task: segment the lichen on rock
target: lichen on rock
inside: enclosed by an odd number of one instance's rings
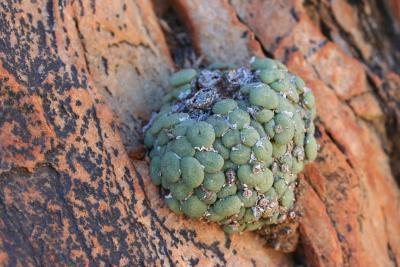
[[[295,196],[297,176],[307,162],[313,161],[317,155],[317,145],[314,135],[314,119],[316,115],[315,100],[311,91],[300,77],[290,73],[284,65],[278,61],[267,58],[252,58],[249,67],[212,67],[202,70],[186,69],[173,74],[170,79],[171,91],[165,97],[163,106],[146,127],[145,144],[149,150],[151,178],[154,183],[161,186],[167,204],[173,212],[192,218],[218,223],[226,233],[233,233],[255,230],[284,222],[294,208],[296,201]]]

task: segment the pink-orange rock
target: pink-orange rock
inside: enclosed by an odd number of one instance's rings
[[[155,186],[150,183],[146,161],[132,161],[128,156],[140,158],[141,120],[148,118],[152,110],[160,106],[168,76],[174,67],[169,54],[169,48],[150,1],[4,1],[0,8],[0,265],[34,266],[39,265],[197,265],[205,266],[224,265],[293,266],[292,255],[274,251],[266,246],[262,238],[252,233],[228,237],[216,226],[193,222],[168,212]],[[174,0],[170,4],[177,10],[176,17],[186,23],[198,53],[208,61],[221,60],[242,64],[252,55],[267,53],[285,62],[290,70],[303,77],[316,96],[318,113],[316,134],[320,148],[317,161],[307,167],[300,185],[299,206],[304,211],[300,221],[301,250],[311,266],[397,266],[400,261],[400,193],[393,174],[399,175],[399,128],[400,79],[394,39],[399,29],[399,5],[394,1],[383,2],[392,20],[380,9],[362,10],[361,7],[376,6],[371,0],[361,6],[341,1],[311,1],[318,6],[299,0],[271,1],[241,1],[237,0],[199,1]]]
[[[0,183],[0,265],[11,266],[105,266],[172,265],[185,266],[199,264],[205,266],[267,264],[271,266],[292,266],[292,257],[266,247],[251,234],[229,238],[217,227],[191,223],[168,212],[147,174],[147,164],[143,162],[131,162],[121,137],[120,123],[127,123],[121,113],[126,111],[136,116],[141,114],[135,103],[141,103],[148,113],[152,108],[142,103],[145,93],[139,82],[154,84],[148,90],[154,91],[154,107],[161,104],[155,95],[162,94],[161,84],[166,83],[163,76],[170,68],[168,54],[156,32],[149,33],[144,28],[154,29],[151,6],[145,1],[134,2],[120,1],[107,2],[91,1],[82,6],[77,2],[63,4],[49,1],[46,5],[40,2],[3,3],[0,7],[0,37],[2,41],[0,48]],[[137,69],[142,71],[142,80],[136,78],[125,84]],[[107,58],[109,78],[105,77],[102,57]],[[100,86],[106,84],[114,91],[108,97]],[[141,127],[136,121],[131,127]],[[95,24],[102,29],[97,32]],[[135,53],[143,59],[134,58]]]
[[[317,25],[314,25],[300,1],[287,1],[283,8],[282,3],[254,1],[232,1],[239,15],[249,28],[254,30],[263,47],[267,47],[278,58],[286,61],[290,70],[302,76],[313,91],[316,97],[318,116],[322,124],[320,130],[323,137],[319,159],[324,159],[310,166],[306,174],[312,187],[318,189],[340,240],[344,263],[356,266],[390,265],[400,258],[400,243],[398,230],[394,229],[394,225],[400,225],[400,194],[390,169],[390,162],[382,146],[380,132],[361,120],[363,112],[355,114],[347,102],[358,96],[372,93],[367,81],[367,75],[363,65],[340,49],[338,45],[326,40]],[[315,172],[308,173],[312,166],[319,166],[314,169],[321,174],[313,179]],[[259,14],[262,6],[269,10],[276,10],[276,13],[266,12]],[[268,27],[272,31],[262,31],[262,27]],[[346,228],[348,223],[351,227],[352,234]],[[346,192],[345,196],[340,196],[341,192]],[[273,20],[280,16],[281,20]],[[258,15],[251,16],[251,12]],[[293,20],[294,13],[297,19]],[[323,251],[327,248],[318,248]],[[281,38],[276,40],[273,36]]]
[[[300,182],[300,196],[298,203],[303,211],[303,215],[300,219],[300,226],[301,242],[304,248],[304,253],[312,266],[343,266],[343,255],[335,229],[327,213],[324,203],[306,180],[302,179]],[[313,205],[309,205],[309,203],[313,203]]]
[[[382,120],[383,118],[383,113],[376,98],[370,93],[366,93],[352,98],[349,103],[352,108],[356,114],[358,116],[364,119],[369,121],[373,121]]]
[[[208,1],[207,4],[199,0],[192,1],[184,0],[175,0],[178,9],[182,17],[190,28],[195,45],[200,53],[205,56],[208,63],[215,63],[244,64],[254,55],[262,55],[261,49],[259,43],[255,41],[253,32],[238,20],[234,10],[226,0],[222,0]]]

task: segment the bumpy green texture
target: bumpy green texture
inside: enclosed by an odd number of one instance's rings
[[[150,165],[150,175],[153,183],[162,187],[167,206],[175,213],[220,224],[223,230],[230,233],[256,230],[269,225],[283,222],[295,204],[297,174],[302,171],[306,163],[314,160],[317,156],[318,145],[314,136],[315,128],[313,121],[316,115],[314,96],[302,79],[290,73],[282,63],[268,58],[252,58],[249,67],[233,68],[226,65],[216,66],[200,71],[192,69],[181,70],[170,77],[170,85],[172,89],[164,99],[164,105],[149,123],[145,135],[145,146],[149,149]]]

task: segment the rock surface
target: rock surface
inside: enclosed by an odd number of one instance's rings
[[[193,265],[208,266],[223,265],[290,266],[303,261],[313,266],[397,266],[400,262],[400,192],[395,180],[400,181],[400,143],[398,137],[400,133],[399,57],[399,7],[396,1],[304,1],[296,0],[274,1],[216,0],[207,5],[200,1],[178,0],[170,1],[49,1],[4,1],[0,6],[0,262],[5,266],[67,265]],[[316,95],[318,113],[316,130],[320,151],[317,160],[307,167],[301,182],[302,191],[299,200],[304,212],[299,226],[300,240],[297,257],[269,249],[255,233],[229,237],[216,227],[190,221],[169,212],[163,203],[155,186],[151,185],[146,160],[132,160],[128,157],[142,158],[141,122],[160,106],[168,76],[174,68],[175,50],[191,51],[204,61],[227,60],[243,65],[250,55],[268,55],[284,61],[291,71],[303,77]],[[182,33],[182,22],[187,28]],[[179,35],[174,32],[179,24]]]

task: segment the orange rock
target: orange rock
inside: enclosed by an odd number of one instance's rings
[[[146,112],[160,104],[155,94],[162,95],[161,84],[166,82],[161,74],[169,71],[168,54],[151,23],[152,10],[146,1],[136,3],[123,1],[103,3],[93,1],[82,6],[78,3],[56,6],[51,2],[46,6],[42,2],[6,3],[0,7],[1,18],[0,33],[3,44],[0,48],[1,59],[0,80],[0,138],[0,265],[34,266],[39,265],[179,265],[183,266],[200,264],[205,266],[265,264],[287,266],[292,266],[292,257],[263,246],[263,242],[251,234],[229,238],[218,228],[200,223],[195,225],[168,212],[147,174],[147,164],[137,161],[134,168],[121,138],[120,123],[130,123],[129,114],[139,116],[142,112],[135,102],[140,103]],[[140,82],[151,84],[151,105],[143,104],[144,98]],[[137,66],[143,77],[134,79],[138,84],[126,82]],[[107,58],[109,75],[107,79],[101,57]],[[108,84],[113,96],[107,96],[100,86]],[[129,127],[140,127],[136,121]],[[137,14],[148,16],[142,19]]]
[[[238,19],[233,8],[224,0],[220,0],[210,1],[205,5],[203,1],[198,0],[194,1],[180,0],[175,0],[178,9],[180,14],[185,21],[191,31],[195,46],[200,53],[206,56],[207,61],[210,63],[222,62],[232,64],[245,64],[254,54],[258,55],[262,55],[260,45],[255,41],[253,32],[242,23]],[[209,23],[211,21],[214,23]]]
[[[0,223],[0,262],[4,265],[182,265],[245,265],[294,266],[292,255],[268,249],[261,237],[251,233],[228,237],[216,226],[190,221],[168,212],[156,188],[149,181],[146,161],[131,161],[128,152],[140,151],[142,119],[148,119],[152,110],[160,106],[168,75],[174,69],[168,46],[150,1],[116,1],[29,1],[5,2],[0,5]],[[393,1],[385,2],[393,19],[390,25],[380,9],[371,9],[367,19],[379,28],[367,28],[381,40],[365,40],[369,44],[363,44],[365,29],[360,26],[359,8],[342,1],[313,1],[324,5],[320,12],[299,0],[271,1],[196,1],[175,0],[171,3],[180,13],[187,24],[198,52],[208,61],[221,60],[243,63],[251,56],[266,53],[284,61],[292,71],[302,76],[315,94],[318,108],[318,140],[320,151],[316,162],[307,167],[298,202],[303,211],[300,228],[302,250],[309,264],[315,266],[396,266],[400,261],[400,192],[393,175],[399,162],[398,152],[399,114],[398,109],[400,76],[392,71],[397,67],[394,43],[383,27],[390,26],[394,37],[398,29],[398,5]],[[338,18],[337,24],[324,25],[327,15]],[[376,129],[376,120],[387,122],[385,130]]]
[[[383,113],[375,97],[370,93],[366,93],[352,98],[349,103],[352,108],[356,114],[358,116],[366,120],[370,121],[374,121],[383,120]]]
[[[312,266],[343,266],[343,256],[339,241],[337,237],[335,229],[327,213],[324,202],[320,198],[318,194],[314,190],[306,180],[301,179],[300,184],[300,196],[298,203],[303,211],[303,215],[300,219],[300,226],[301,242],[307,259]],[[314,203],[311,205],[308,203]]]

